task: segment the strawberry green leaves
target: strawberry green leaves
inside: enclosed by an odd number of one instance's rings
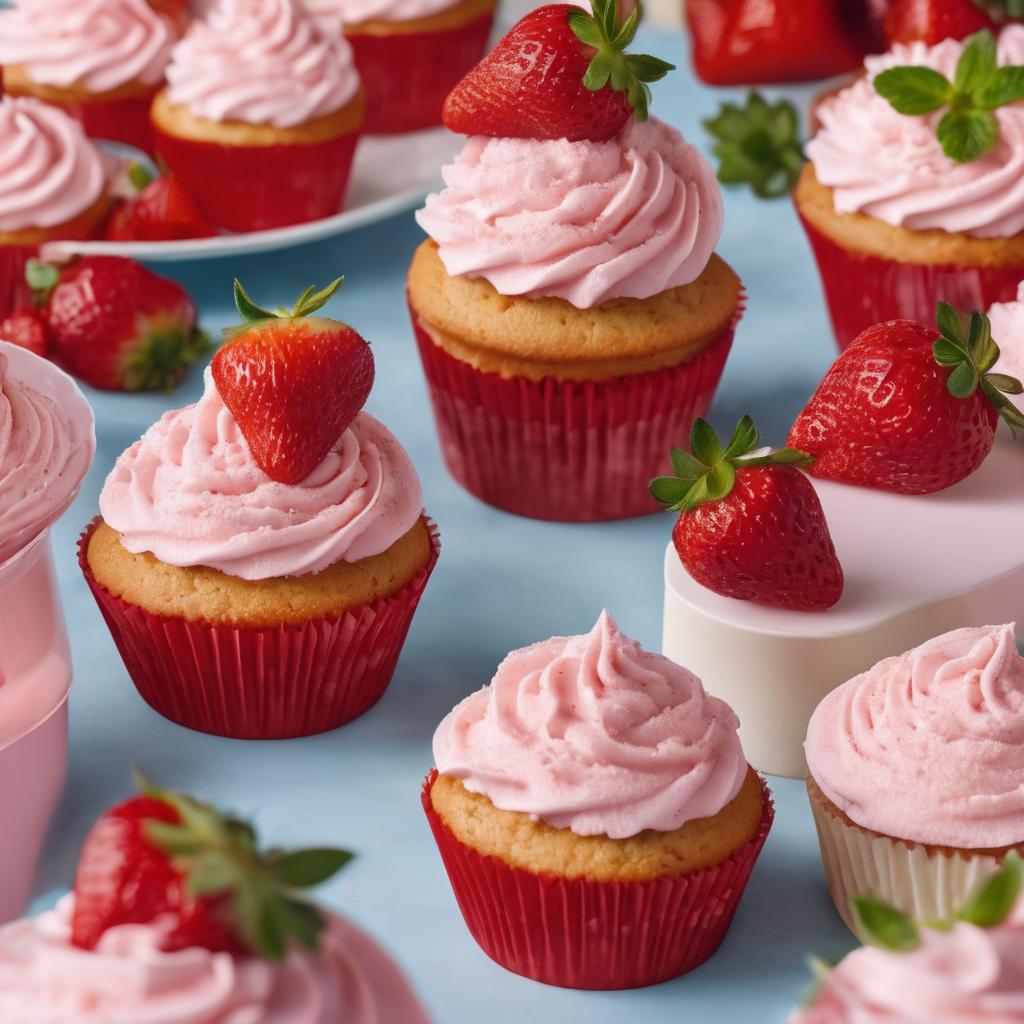
[[[969,162],[991,151],[998,142],[999,124],[992,110],[1024,99],[1024,66],[999,66],[996,42],[991,32],[983,30],[966,39],[952,82],[935,69],[919,66],[902,66],[889,69],[874,77],[874,87],[900,114],[920,116],[946,110],[935,129],[944,154],[959,164]]]
[[[1024,416],[1006,396],[1024,393],[1024,385],[1017,379],[1005,374],[989,372],[1000,358],[1000,348],[992,337],[990,319],[982,313],[973,312],[967,317],[957,312],[949,303],[939,302],[935,318],[941,334],[933,344],[933,356],[940,366],[952,368],[947,383],[948,391],[955,397],[963,399],[971,397],[979,387],[988,400],[996,409],[1000,417],[1014,429],[1024,429]]]
[[[593,15],[581,10],[569,13],[569,25],[579,40],[597,51],[590,63],[583,82],[588,90],[597,92],[609,84],[614,91],[625,92],[638,120],[643,121],[648,118],[652,95],[648,84],[664,78],[675,66],[652,56],[623,52],[633,41],[642,16],[642,6],[639,2],[623,23],[619,24],[616,0],[592,0]]]
[[[674,475],[655,478],[649,485],[652,496],[671,511],[682,512],[691,511],[705,503],[723,500],[732,492],[738,469],[770,465],[808,465],[814,456],[793,449],[771,450],[758,448],[760,436],[751,418],[745,415],[739,422],[727,445],[723,446],[715,431],[705,419],[697,418],[692,429],[690,442],[691,453],[674,447],[670,454]]]
[[[252,300],[239,280],[234,280],[234,302],[243,322],[239,325],[223,329],[224,338],[235,337],[253,325],[262,322],[275,319],[295,319],[309,316],[323,308],[340,289],[344,281],[344,277],[340,276],[323,289],[317,290],[315,285],[309,286],[300,296],[292,308],[278,307],[271,311],[257,305]]]
[[[1011,851],[1005,858],[999,871],[978,887],[958,913],[958,919],[982,928],[998,927],[1008,919],[1020,896],[1024,880],[1024,862],[1016,851]]]
[[[852,899],[852,907],[857,934],[865,944],[895,952],[907,952],[916,949],[920,944],[920,937],[917,925],[901,911],[882,902],[869,897],[859,896]]]

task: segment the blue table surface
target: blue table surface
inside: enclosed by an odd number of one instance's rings
[[[436,724],[459,699],[490,680],[496,664],[510,650],[549,636],[587,631],[606,605],[626,632],[656,651],[660,642],[663,550],[672,526],[669,515],[611,524],[561,526],[513,517],[478,503],[453,482],[442,465],[428,400],[404,305],[403,282],[408,260],[421,235],[411,212],[327,242],[272,255],[172,266],[169,271],[193,293],[210,331],[232,322],[231,279],[238,275],[265,305],[290,303],[306,285],[345,273],[347,283],[331,310],[372,340],[377,362],[377,383],[368,405],[404,442],[422,476],[427,508],[440,527],[444,547],[388,694],[368,715],[337,732],[304,740],[259,744],[213,738],[180,728],[152,712],[136,694],[76,566],[76,536],[96,511],[99,490],[116,457],[166,409],[198,398],[202,376],[197,369],[173,397],[88,394],[97,414],[98,453],[80,496],[54,532],[60,582],[72,639],[74,662],[69,785],[37,879],[35,907],[44,907],[70,885],[82,838],[98,813],[127,794],[134,765],[161,781],[249,814],[275,843],[347,844],[359,857],[319,895],[380,938],[403,964],[439,1024],[517,1024],[522,1020],[697,1022],[781,1024],[808,986],[807,954],[836,959],[854,945],[828,901],[803,786],[796,781],[774,780],[777,820],[729,936],[717,956],[689,976],[651,989],[618,993],[581,993],[545,987],[504,972],[478,949],[463,924],[419,804],[420,783],[431,764],[431,737]],[[835,354],[813,262],[789,202],[759,203],[745,191],[728,191],[725,231],[719,249],[745,281],[750,302],[710,418],[720,430],[730,429],[744,412],[753,414],[770,442],[783,443],[790,422]],[[699,123],[732,94],[702,87],[692,79],[680,34],[645,31],[639,46],[681,66],[656,88],[655,110],[703,147],[706,141]]]

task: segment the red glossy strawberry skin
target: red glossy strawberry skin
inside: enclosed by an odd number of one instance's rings
[[[108,221],[104,233],[106,239],[116,241],[157,241],[180,240],[210,237],[216,233],[200,210],[195,200],[182,183],[170,175],[153,180],[136,198],[120,202]]]
[[[932,349],[939,332],[913,321],[899,320],[879,324],[863,332],[836,360],[790,431],[788,444],[817,456],[808,471],[814,476],[907,494],[925,494],[945,489],[975,472],[992,449],[998,417],[995,409],[978,388],[970,398],[955,398],[946,387],[951,370],[936,363]]]
[[[44,309],[55,354],[67,371],[94,387],[111,390],[140,390],[169,389],[179,382],[191,361],[201,354],[202,346],[196,346],[196,306],[179,284],[155,274],[129,258],[105,257],[86,257],[63,272]]]
[[[255,460],[272,479],[288,484],[300,483],[318,467],[364,405],[372,387],[375,372],[372,351],[363,338],[343,323],[325,318],[309,317],[293,319],[273,319],[254,325],[219,349],[211,364],[216,388],[244,435]]]
[[[698,583],[723,596],[802,611],[819,611],[833,606],[842,594],[844,578],[819,500],[809,480],[793,466],[777,465],[737,469],[734,489],[722,500],[706,503],[680,515],[673,531],[674,545],[685,568]]]
[[[175,869],[170,859],[145,836],[146,822],[180,823],[179,813],[167,803],[147,797],[137,797],[114,808],[101,817],[87,837],[80,857],[74,889],[75,902],[72,923],[72,943],[79,948],[94,950],[107,930],[123,925],[151,923],[160,919],[163,930],[163,950],[170,951],[199,947],[216,952],[242,953],[243,949],[218,916],[219,903],[206,897],[192,898],[186,891],[182,875]]]
[[[973,0],[889,0],[885,22],[888,44],[922,41],[930,45],[938,43],[947,38],[962,39],[982,29],[998,30],[997,24],[980,9]]]
[[[26,349],[43,358],[48,357],[50,349],[46,322],[41,312],[33,306],[17,309],[9,316],[0,322],[0,339],[14,344]]]
[[[443,109],[443,123],[455,133],[496,137],[605,141],[617,136],[634,112],[626,94],[607,85],[597,91],[589,91],[582,81],[597,50],[579,41],[569,24],[569,13],[580,9],[567,3],[541,7],[524,17],[470,73],[450,92]]]

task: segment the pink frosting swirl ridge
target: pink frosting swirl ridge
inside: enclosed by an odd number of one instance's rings
[[[188,109],[197,117],[216,122],[234,121],[252,124],[270,124],[280,128],[294,127],[342,109],[356,94],[360,85],[350,46],[338,30],[329,32],[300,10],[293,0],[221,0],[204,21],[197,21],[174,50],[167,71],[169,100]]]
[[[820,703],[810,722],[805,748],[809,770],[824,794],[858,825],[884,835],[925,844],[967,849],[996,848],[1024,842],[1024,659],[1018,654],[1012,625],[964,628],[939,636],[900,656],[889,658],[834,690]]]
[[[178,33],[170,18],[158,12],[145,0],[17,0],[17,6],[0,12],[0,64],[22,65],[35,82],[66,88],[80,83],[93,94],[104,93],[132,83],[154,86],[162,82],[165,68]]]
[[[891,952],[867,946],[853,951],[828,973],[808,1007],[791,1015],[790,1024],[1019,1024],[1024,1021],[1024,932],[1019,911],[1005,926],[986,930],[961,921],[948,931],[922,930],[920,947],[908,952]]]
[[[938,229],[986,238],[1009,237],[1024,231],[1024,102],[996,109],[1000,138],[995,150],[969,163],[957,164],[944,154],[935,132],[940,113],[924,116],[900,115],[872,86],[875,75],[898,65],[927,65],[952,79],[963,44],[950,39],[931,47],[921,43],[895,46],[889,53],[866,59],[867,75],[822,104],[819,110],[820,130],[806,147],[820,183],[832,188],[835,207],[841,213],[862,212],[892,225],[916,229]],[[1024,26],[1008,26],[999,37],[1000,64],[1024,64]]]
[[[101,152],[85,135],[80,125],[59,109],[29,98],[0,98],[0,231],[14,232],[34,228],[51,228],[74,219],[98,201],[107,185],[107,167]]]
[[[468,790],[485,795],[496,807],[525,814],[579,834],[627,838],[648,829],[671,831],[692,820],[714,816],[738,794],[748,769],[737,734],[738,718],[723,701],[707,695],[698,679],[683,668],[622,635],[606,611],[588,635],[554,638],[511,653],[500,665],[492,683],[463,700],[440,724],[432,741],[437,771],[460,779]]]
[[[119,458],[100,495],[100,511],[105,521],[122,535],[122,544],[133,553],[149,552],[168,564],[184,566],[204,565],[246,580],[317,573],[340,560],[354,562],[383,552],[415,525],[422,511],[422,492],[418,476],[402,446],[384,426],[366,412],[359,414],[318,468],[299,485],[276,483],[256,464],[242,434],[216,390],[208,369],[203,398],[196,404],[167,413]]]
[[[339,917],[331,916],[319,953],[294,952],[281,964],[214,953],[197,948],[171,953],[161,951],[162,935],[160,925],[116,927],[105,934],[95,952],[72,947],[69,936],[74,897],[65,897],[54,911],[0,928],[0,1018],[7,1024],[427,1024],[427,1017],[395,964],[375,942]]]
[[[449,274],[486,278],[501,295],[563,298],[579,308],[590,308],[614,298],[642,299],[694,281],[702,274],[722,232],[723,206],[719,186],[707,161],[673,128],[653,118],[645,122],[629,122],[619,138],[602,143],[471,137],[457,159],[442,170],[447,189],[429,197],[416,219],[438,244],[440,256]]]
[[[992,369],[996,372],[1008,374],[1024,382],[1024,282],[1019,287],[1017,301],[996,304],[991,307],[988,313],[991,323],[993,337],[1000,347],[1000,359]],[[1024,410],[1024,395],[1009,395],[1010,400],[1019,408]]]
[[[354,24],[370,20],[404,21],[428,17],[453,6],[453,0],[302,0],[303,8],[319,19],[323,19],[327,25]]]

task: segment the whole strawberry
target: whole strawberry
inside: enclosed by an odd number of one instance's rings
[[[143,785],[144,794],[107,811],[90,830],[81,853],[75,882],[72,944],[84,949],[95,949],[107,930],[126,925],[160,924],[162,947],[167,953],[192,948],[281,959],[293,941],[315,950],[326,923],[321,913],[298,892],[328,880],[352,858],[346,850],[260,851],[252,827],[189,797]]]
[[[155,178],[139,164],[133,164],[129,170],[129,180],[139,193],[132,198],[121,200],[108,220],[104,230],[104,238],[114,241],[153,241],[180,240],[210,237],[216,233],[201,211],[192,195],[179,180],[169,175]]]
[[[1012,377],[989,372],[1000,356],[986,316],[977,312],[963,318],[947,303],[938,304],[938,331],[913,321],[899,320],[879,324],[863,332],[836,360],[791,429],[788,443],[816,455],[809,472],[818,477],[908,494],[926,494],[945,489],[972,474],[990,453],[1000,415],[1014,428],[1024,427],[1024,417],[1004,395],[1021,393],[1021,384]]]
[[[697,582],[720,595],[801,611],[825,610],[837,603],[843,591],[844,578],[819,500],[810,482],[797,467],[809,465],[814,458],[803,451],[758,449],[759,435],[750,417],[744,416],[725,448],[707,421],[697,419],[691,437],[692,454],[673,448],[671,455],[675,476],[655,478],[649,487],[654,498],[680,514],[673,532],[673,541],[683,566]]]
[[[375,372],[373,354],[367,342],[347,325],[332,319],[312,316],[341,288],[342,277],[318,293],[312,285],[300,297],[292,310],[278,309],[272,312],[255,305],[237,280],[234,286],[235,302],[244,324],[224,331],[226,342],[211,361],[216,388],[240,429],[256,462],[272,479],[289,485],[301,482],[320,465],[364,405],[372,387]]]
[[[89,256],[62,270],[36,263],[29,265],[30,279],[45,297],[43,305],[55,358],[73,375],[96,388],[119,391],[169,390],[177,385],[189,367],[210,350],[209,340],[196,326],[196,305],[180,285],[149,270],[131,259],[113,256]],[[53,280],[40,288],[48,274]]]
[[[616,0],[593,0],[593,15],[570,3],[543,6],[523,17],[497,45],[450,93],[443,108],[443,124],[456,133],[497,137],[605,141],[616,136],[631,116],[646,120],[651,95],[648,83],[662,79],[674,66],[654,57],[623,52],[633,40],[642,15],[640,3],[622,24],[618,19]]]

